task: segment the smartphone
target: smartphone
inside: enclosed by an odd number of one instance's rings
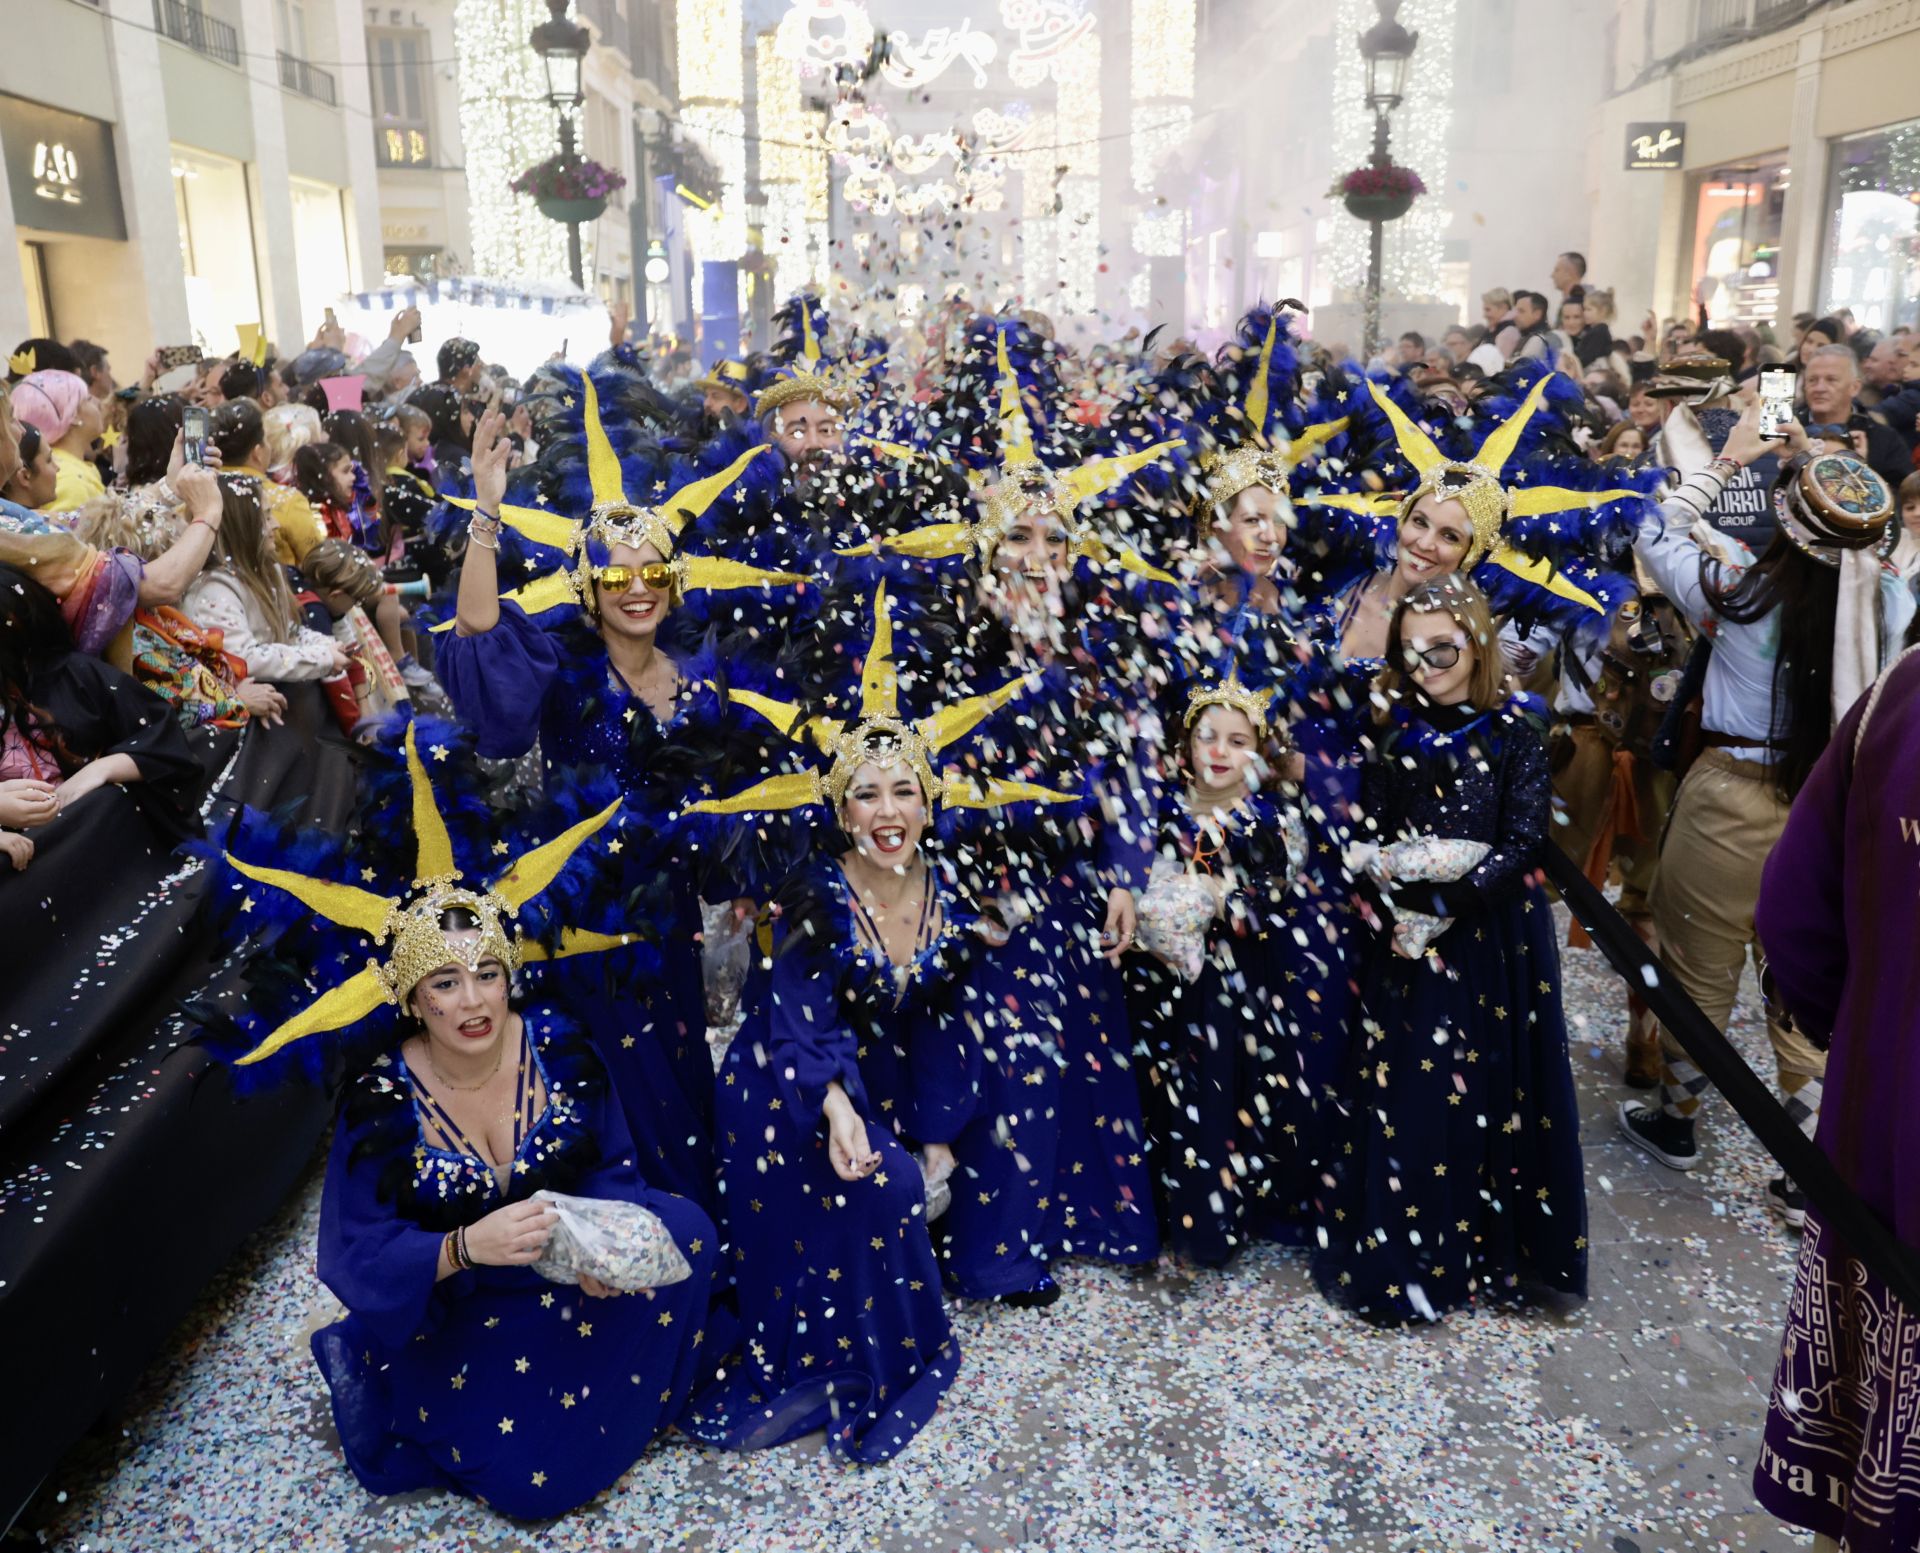
[[[337,326],[337,321],[335,311],[331,306],[324,309],[325,325],[330,328]]]
[[[182,429],[184,458],[188,464],[201,465],[205,463],[206,442],[210,431],[210,415],[204,407],[190,405],[184,409]]]
[[[1793,419],[1793,404],[1796,374],[1793,370],[1783,367],[1766,367],[1761,370],[1759,377],[1760,401],[1760,434],[1763,438],[1776,440],[1783,436],[1782,426]]]
[[[423,326],[417,323],[406,337],[406,343],[413,344],[419,344],[423,339]]]

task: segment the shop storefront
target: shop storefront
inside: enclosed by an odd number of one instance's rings
[[[327,308],[335,305],[343,295],[353,289],[343,191],[337,187],[297,178],[290,180],[293,227],[302,320],[309,329],[319,326]]]
[[[258,324],[263,318],[246,169],[240,162],[175,144],[172,148],[175,205],[183,263],[189,316],[196,343],[209,354],[226,354],[239,348],[239,326]]]
[[[1694,236],[1688,272],[1694,279],[1697,301],[1713,326],[1772,323],[1778,311],[1783,218],[1791,177],[1784,152],[1744,159],[1738,164],[1697,173],[1689,178]]]
[[[14,97],[0,96],[0,150],[4,151],[16,241],[27,292],[27,315],[35,334],[64,336],[85,329],[101,334],[100,298],[105,287],[117,282],[128,246],[111,124]]]
[[[1845,306],[1864,327],[1884,331],[1899,325],[1920,326],[1920,119],[1833,141],[1826,206],[1828,214],[1820,309],[1824,314]]]

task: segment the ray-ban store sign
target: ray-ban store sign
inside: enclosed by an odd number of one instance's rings
[[[20,227],[117,240],[126,239],[111,124],[0,94],[0,150],[4,151],[14,222]]]
[[[1635,122],[1627,125],[1626,170],[1677,170],[1683,166],[1685,122],[1669,122]]]

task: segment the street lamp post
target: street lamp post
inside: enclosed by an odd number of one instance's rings
[[[1379,18],[1357,41],[1365,65],[1366,103],[1375,116],[1371,165],[1377,169],[1391,166],[1389,114],[1403,100],[1409,63],[1419,37],[1399,24],[1396,16],[1402,0],[1375,0]],[[1383,249],[1384,211],[1377,209],[1369,216],[1369,261],[1365,303],[1365,350],[1369,360],[1380,349]]]
[[[548,83],[547,100],[559,118],[560,161],[567,166],[579,160],[573,112],[583,103],[582,66],[592,38],[587,28],[566,18],[569,0],[546,0],[551,17],[533,29],[529,44],[543,61]],[[570,276],[576,288],[585,289],[580,219],[568,219]]]

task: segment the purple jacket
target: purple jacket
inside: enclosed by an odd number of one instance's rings
[[[1832,1035],[1817,1141],[1846,1179],[1907,1245],[1920,1245],[1920,1156],[1907,1131],[1920,1111],[1920,651],[1909,651],[1889,670],[1855,757],[1856,738],[1871,692],[1849,711],[1792,807],[1788,823],[1765,867],[1756,925],[1781,998],[1802,1028],[1817,1039]]]

